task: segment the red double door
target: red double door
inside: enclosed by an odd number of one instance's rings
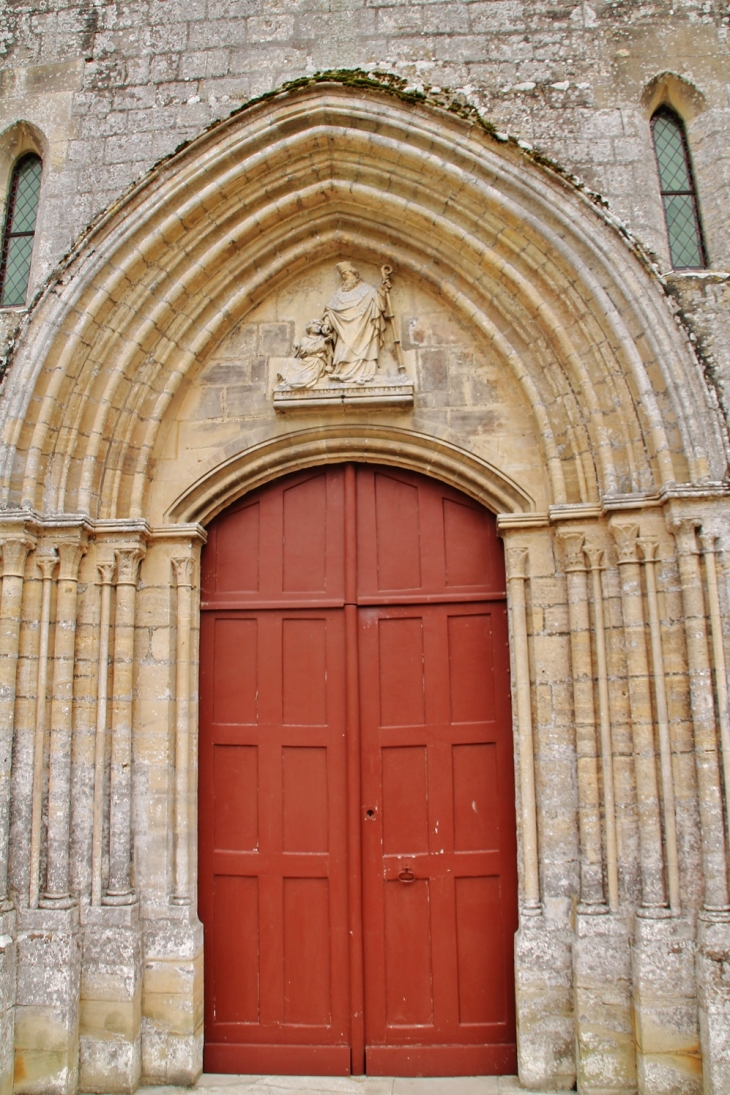
[[[503,559],[492,515],[463,495],[423,476],[372,465],[347,465],[300,472],[247,496],[211,524],[202,575],[199,904],[205,931],[205,1069],[211,1072],[412,1075],[494,1074],[515,1072],[513,936],[516,926],[516,864],[513,773]]]

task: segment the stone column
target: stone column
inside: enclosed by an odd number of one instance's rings
[[[35,1095],[39,1090],[50,1095],[73,1095],[78,1085],[80,946],[78,927],[78,906],[68,898],[68,853],[62,846],[62,833],[68,822],[68,804],[62,802],[68,759],[63,753],[70,734],[70,707],[67,701],[72,680],[73,636],[75,629],[76,572],[79,554],[78,540],[71,544],[64,540],[61,552],[54,547],[44,547],[35,555],[43,580],[38,650],[35,728],[34,732],[29,907],[19,910],[17,1002],[15,1033],[15,1095]],[[54,682],[51,729],[57,740],[51,743],[49,782],[49,866],[54,887],[58,880],[67,893],[45,907],[39,907],[39,878],[42,826],[44,755],[47,721],[47,685],[53,662],[51,655],[51,600],[53,576],[60,559],[62,566],[62,586],[57,607],[54,652],[60,654],[60,662]]]
[[[146,582],[139,595],[141,613],[149,601],[163,593],[171,608],[169,638],[170,724],[174,732],[169,758],[171,781],[169,788],[173,828],[173,852],[170,890],[166,893],[167,910],[144,922],[144,973],[142,999],[143,1071],[149,1083],[193,1084],[202,1069],[203,1027],[203,932],[196,912],[194,867],[191,858],[194,836],[194,744],[197,689],[196,638],[197,625],[196,566],[199,545],[206,535],[199,526],[189,525],[167,530],[151,542],[145,564]]]
[[[609,907],[612,912],[617,912],[619,904],[618,875],[618,862],[613,761],[613,748],[609,705],[605,626],[601,572],[603,568],[603,549],[593,546],[585,549],[590,565],[593,598],[598,702],[601,751],[601,765],[603,781],[603,798],[606,854],[606,871]]]
[[[24,537],[5,540],[2,546],[2,592],[0,596],[0,916],[8,907],[8,864],[9,842],[10,790],[18,649],[20,629],[22,595],[26,562],[28,553],[34,545],[34,540]]]
[[[609,698],[604,605],[601,573],[604,567],[604,549],[594,544],[584,545],[582,536],[573,540],[575,555],[572,565],[580,579],[579,590],[584,602],[576,614],[585,635],[579,672],[589,677],[593,755],[591,768],[592,794],[596,800],[599,855],[601,850],[600,787],[603,793],[607,903],[587,905],[582,899],[577,909],[573,953],[573,970],[578,1081],[578,1091],[603,1095],[636,1092],[636,1055],[631,1002],[631,958],[630,937],[626,917],[620,914],[612,736]],[[591,624],[584,555],[589,560],[593,615]],[[596,752],[596,720],[600,731],[600,783]],[[570,611],[571,637],[573,642],[574,612]],[[595,688],[591,636],[595,653]],[[579,778],[579,795],[584,792]]]
[[[669,525],[675,536],[683,599],[700,814],[704,884],[704,905],[697,922],[697,978],[701,1049],[705,1066],[704,1095],[719,1095],[730,1090],[730,991],[725,972],[730,962],[730,907],[728,903],[727,855],[715,699],[721,721],[727,713],[727,684],[719,616],[719,600],[711,541],[703,540],[716,672],[715,690],[713,686],[701,568],[695,530],[702,524],[698,517],[679,518],[670,521]]]
[[[610,526],[617,547],[633,739],[640,849],[642,897],[640,915],[665,915],[667,907],[665,888],[660,806],[657,776],[650,674],[646,644],[646,630],[641,579],[641,567],[637,551],[638,523],[613,519]]]
[[[15,914],[8,892],[8,868],[10,805],[10,791],[18,650],[23,585],[27,556],[35,541],[22,534],[6,538],[2,545],[2,591],[0,595],[0,1092],[9,1095],[13,1088],[17,950]]]
[[[81,985],[80,1059],[80,1090],[92,1092],[134,1092],[139,1082],[141,1071],[142,936],[138,906],[131,882],[132,840],[131,824],[135,612],[138,570],[145,549],[137,542],[116,544],[104,542],[98,553],[97,566],[101,579],[95,795],[92,906],[83,910],[83,967]],[[111,718],[111,754],[109,796],[109,875],[107,887],[102,890],[101,869],[101,846],[105,791],[105,759],[109,701],[108,690],[112,587],[116,573]]]
[[[58,579],[53,667],[53,694],[51,713],[49,761],[46,888],[39,904],[44,907],[66,908],[73,903],[70,893],[69,860],[71,788],[70,783],[71,765],[78,570],[86,545],[77,540],[59,542],[58,549],[60,562]]]
[[[114,905],[132,904],[136,899],[131,883],[132,721],[134,670],[135,604],[139,565],[144,555],[144,550],[138,545],[117,549],[116,608],[114,630],[114,691],[112,707],[112,745],[111,749],[109,883],[103,899],[105,904]]]
[[[49,666],[50,616],[53,573],[58,564],[58,554],[53,547],[36,553],[36,564],[41,572],[43,585],[38,654],[36,693],[36,711],[33,752],[32,815],[31,819],[29,901],[30,908],[38,908],[40,884],[41,834],[43,791],[44,756],[47,714],[47,687]]]
[[[660,770],[663,801],[663,812],[669,904],[672,914],[679,915],[681,907],[674,784],[662,641],[655,568],[658,544],[655,540],[639,539],[638,545],[643,557],[646,585],[656,714],[659,742]]]
[[[604,891],[594,690],[588,593],[584,552],[585,533],[568,529],[557,534],[564,547],[571,649],[578,791],[578,812],[580,832],[581,867],[580,912],[606,912]]]
[[[191,596],[193,565],[192,556],[172,560],[177,586],[176,694],[175,747],[175,823],[174,892],[170,902],[175,905],[187,905],[191,904],[189,851],[190,839],[189,764],[190,730]]]
[[[519,757],[518,771],[522,896],[520,910],[520,925],[515,940],[518,1068],[522,1085],[533,1088],[569,1088],[574,1081],[574,1038],[569,1011],[572,996],[570,940],[561,925],[544,917],[540,889],[534,734],[532,708],[532,678],[527,604],[529,551],[523,544],[510,545],[508,539],[506,557],[512,676],[513,715]]]
[[[523,897],[522,910],[524,915],[539,915],[541,910],[539,883],[537,816],[534,763],[534,753],[529,654],[525,595],[526,571],[528,552],[526,548],[509,548],[506,555],[507,579],[510,599],[513,653],[516,675],[514,684],[519,750],[521,803],[523,875]]]
[[[111,592],[116,563],[107,559],[98,558],[97,567],[101,580],[99,638],[94,770],[92,838],[91,905],[96,906],[101,905],[102,885],[102,849],[105,791],[106,744],[108,712],[109,638],[111,603]]]
[[[725,847],[725,824],[721,791],[717,731],[703,589],[695,530],[701,523],[699,517],[669,521],[676,540],[684,613],[690,693],[699,799],[705,896],[704,910],[729,914],[726,852]]]

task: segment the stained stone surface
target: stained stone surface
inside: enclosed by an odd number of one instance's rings
[[[0,310],[0,577],[0,1095],[67,1095],[197,1083],[202,1068],[205,956],[196,900],[199,559],[209,520],[275,476],[321,463],[363,459],[421,470],[465,491],[497,513],[507,565],[520,895],[515,972],[520,1082],[531,1090],[607,1095],[723,1095],[730,1091],[729,695],[730,623],[730,218],[729,20],[725,0],[154,0],[7,0],[0,12],[0,203],[19,155],[36,151],[44,164],[27,306]],[[384,262],[393,267],[392,302],[409,388],[397,401],[276,410],[276,369],[337,287],[336,263],[354,262],[373,286]],[[651,135],[651,115],[665,104],[684,120],[710,267],[672,271]],[[200,1090],[420,1092],[512,1094],[515,1080],[331,1080],[203,1077]],[[398,376],[392,329],[378,362],[383,389]]]

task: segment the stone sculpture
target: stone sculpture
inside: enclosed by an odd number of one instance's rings
[[[365,282],[354,265],[347,260],[336,265],[341,278],[341,285],[325,307],[321,320],[312,320],[306,326],[306,334],[295,348],[294,357],[282,360],[276,372],[280,390],[313,388],[325,380],[326,385],[371,384],[376,375],[387,322],[394,320],[389,305],[391,266],[382,266],[382,283],[377,289]],[[399,351],[400,346],[394,324],[394,338]]]

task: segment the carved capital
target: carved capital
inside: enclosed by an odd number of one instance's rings
[[[146,553],[139,545],[130,547],[119,548],[115,550],[115,556],[118,568],[116,586],[125,585],[137,586],[139,566]]]
[[[605,552],[603,548],[596,545],[589,545],[584,548],[591,570],[601,570],[605,569],[604,556],[605,558]]]
[[[505,554],[507,578],[508,580],[517,579],[524,580],[528,577],[526,571],[529,554],[527,547],[512,547],[507,549]]]
[[[21,537],[6,540],[2,545],[2,576],[24,578],[25,570],[28,553],[35,546],[35,542],[28,538]]]
[[[649,539],[639,538],[637,542],[642,561],[646,563],[657,561],[658,541]]]
[[[111,585],[113,581],[116,568],[116,561],[101,561],[97,563],[97,567],[101,580],[101,585]]]
[[[609,527],[616,543],[619,565],[626,564],[638,563],[637,548],[637,541],[639,534],[639,527],[637,523],[611,522]]]
[[[54,571],[59,561],[59,557],[55,547],[44,547],[36,552],[35,559],[36,564],[41,572],[42,577],[44,581],[51,579]]]
[[[701,518],[694,516],[684,518],[677,518],[669,519],[667,523],[675,537],[678,555],[698,554],[696,531],[702,525]]]
[[[58,552],[60,561],[59,576],[59,580],[66,581],[78,581],[78,570],[81,560],[87,549],[87,545],[81,542],[63,541],[58,543]]]
[[[191,556],[171,559],[176,581],[178,587],[192,587],[193,565],[193,560]]]
[[[565,569],[566,573],[586,571],[583,551],[585,536],[584,532],[569,530],[559,530],[556,537],[563,545],[565,556]]]
[[[701,548],[704,554],[715,554],[718,537],[716,534],[702,533],[699,538]]]

